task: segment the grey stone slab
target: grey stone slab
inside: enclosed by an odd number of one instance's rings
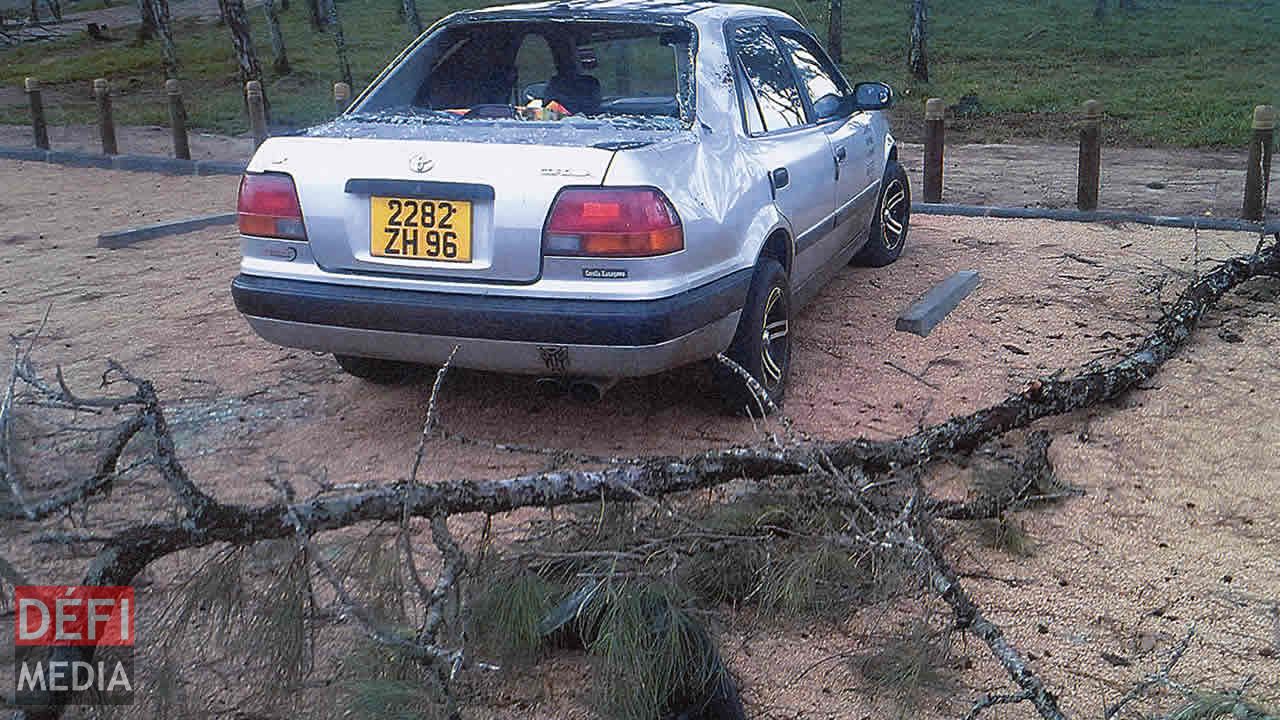
[[[912,203],[912,212],[919,214],[970,217],[983,217],[1013,219],[1042,219],[1077,222],[1109,222],[1142,224],[1151,226],[1209,230],[1242,231],[1256,233],[1262,230],[1269,234],[1280,230],[1280,220],[1273,220],[1264,227],[1261,223],[1233,218],[1197,216],[1165,216],[1123,211],[1111,211],[1105,210],[1087,211],[1051,208],[1017,208],[937,203]]]
[[[237,213],[223,213],[166,222],[125,230],[99,234],[97,245],[103,248],[118,248],[125,247],[144,240],[188,232],[213,226],[234,224],[237,219]]]
[[[897,319],[896,330],[910,332],[925,337],[979,284],[980,276],[975,270],[958,271],[932,288],[919,300],[913,304]]]
[[[114,166],[112,156],[78,151],[67,151],[51,150],[47,152],[46,162],[79,167],[93,167],[110,169]]]
[[[193,175],[196,169],[194,161],[156,156],[128,155],[119,155],[114,157],[113,168],[120,170],[158,172],[165,174],[182,175]]]
[[[246,162],[232,161],[196,161],[196,174],[201,176],[218,175],[242,175],[246,166]]]
[[[46,161],[49,151],[34,147],[0,146],[0,158],[19,160],[38,161]]]

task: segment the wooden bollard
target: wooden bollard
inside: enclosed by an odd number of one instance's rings
[[[48,150],[50,146],[47,125],[42,100],[39,81],[32,77],[26,77],[25,82],[25,90],[28,96],[31,116],[34,143],[37,148]]]
[[[246,83],[246,96],[255,148],[261,145],[268,137],[263,91],[260,81],[252,80]]]
[[[165,89],[168,101],[168,107],[173,143],[174,158],[189,160],[191,156],[187,127],[187,118],[180,84],[177,79],[168,79],[165,83]]]
[[[337,112],[340,114],[346,111],[349,105],[351,98],[351,88],[346,82],[336,82],[333,87],[334,101]]]
[[[102,149],[103,155],[118,155],[118,149],[114,122],[112,112],[112,103],[109,84],[106,79],[98,78],[93,81],[93,90],[97,105],[98,119]]]
[[[923,180],[924,184],[923,197],[925,202],[934,203],[941,202],[942,196],[945,135],[945,108],[942,98],[929,98],[925,104],[925,136]]]
[[[1083,116],[1080,134],[1080,143],[1078,167],[1078,182],[1077,205],[1080,210],[1096,210],[1098,206],[1100,179],[1100,158],[1102,105],[1099,101],[1090,99],[1083,104]]]
[[[1266,197],[1269,184],[1276,120],[1275,106],[1261,105],[1254,108],[1252,128],[1253,132],[1249,147],[1242,217],[1248,220],[1260,221],[1264,219]]]

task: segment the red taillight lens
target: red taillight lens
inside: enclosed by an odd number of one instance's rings
[[[247,235],[296,240],[307,240],[299,202],[293,180],[289,175],[280,173],[245,174],[240,185],[238,200],[238,221],[240,233]]]
[[[630,257],[656,256],[677,251],[684,248],[681,222],[673,206],[660,191],[650,188],[571,188],[561,192],[552,208],[544,234],[544,248],[547,255]]]

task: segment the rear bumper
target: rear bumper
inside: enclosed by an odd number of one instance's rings
[[[709,357],[725,349],[732,339],[751,278],[751,270],[742,270],[708,284],[668,298],[640,301],[561,300],[383,289],[240,275],[231,284],[236,306],[260,336],[279,345],[329,352],[433,364],[442,363],[457,345],[454,363],[461,367],[518,373],[616,377],[648,375]]]

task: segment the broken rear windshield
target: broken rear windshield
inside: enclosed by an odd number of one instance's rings
[[[454,123],[475,119],[556,122],[571,118],[598,120],[622,126],[663,129],[693,124],[693,30],[686,25],[580,20],[503,21],[458,22],[441,27],[408,53],[349,115],[351,120],[394,121],[398,118]]]

